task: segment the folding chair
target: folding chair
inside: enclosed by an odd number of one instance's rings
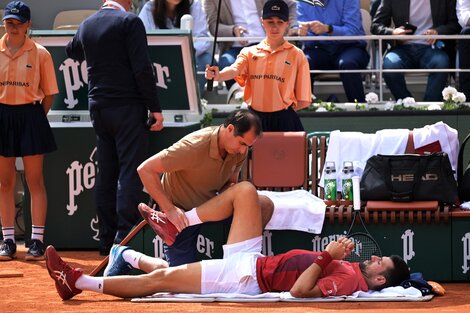
[[[279,191],[283,191],[303,188],[307,191],[308,163],[308,146],[306,132],[264,132],[262,138],[259,138],[252,147],[251,164],[251,182],[259,189],[263,189]]]

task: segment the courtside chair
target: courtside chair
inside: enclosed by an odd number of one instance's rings
[[[57,14],[54,20],[53,29],[58,30],[74,30],[78,29],[79,24],[85,19],[96,12],[98,10],[68,10],[66,11],[62,11]]]
[[[308,146],[306,132],[264,132],[262,137],[258,139],[252,147],[251,158],[247,163],[251,165],[251,182],[259,189],[279,191],[285,191],[297,189],[303,189],[307,190],[308,164]]]

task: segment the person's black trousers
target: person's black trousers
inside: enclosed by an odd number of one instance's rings
[[[93,126],[96,131],[98,163],[98,170],[95,191],[96,208],[99,221],[100,239],[100,252],[105,253],[109,250],[113,243],[119,243],[129,232],[136,223],[141,219],[137,207],[139,202],[145,201],[143,187],[137,172],[137,167],[147,158],[148,148],[148,130],[145,125],[147,110],[142,104],[129,105],[112,107],[101,109],[94,109],[90,111]]]

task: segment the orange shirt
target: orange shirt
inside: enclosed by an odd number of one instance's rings
[[[0,40],[0,103],[11,105],[24,104],[42,100],[46,95],[58,94],[58,89],[53,62],[50,53],[42,46],[27,38],[23,46],[12,56],[6,45],[6,41],[7,33]]]
[[[286,41],[282,46],[272,51],[267,44],[265,39],[262,42],[255,46],[246,47],[241,51],[232,67],[236,68],[239,72],[239,76],[235,78],[241,86],[245,86],[244,97],[245,101],[252,109],[262,112],[273,112],[282,110],[292,105],[296,105],[300,101],[311,101],[311,83],[308,62],[302,50]]]

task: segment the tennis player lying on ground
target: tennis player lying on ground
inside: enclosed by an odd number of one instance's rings
[[[125,298],[147,296],[159,292],[188,293],[206,294],[211,293],[236,293],[252,295],[268,292],[289,291],[295,297],[313,297],[349,295],[356,291],[379,290],[385,287],[396,285],[409,278],[409,271],[405,262],[397,256],[379,258],[374,256],[371,260],[360,263],[351,263],[341,260],[350,254],[354,246],[350,239],[344,238],[331,242],[322,253],[303,250],[294,250],[275,256],[264,256],[260,253],[262,246],[262,229],[258,195],[255,188],[249,182],[241,182],[200,206],[194,209],[194,216],[189,218],[190,224],[196,219],[202,222],[221,220],[233,215],[233,219],[227,242],[223,247],[224,259],[208,260],[170,268],[164,260],[146,256],[127,247],[115,246],[112,251],[109,264],[105,271],[108,276],[116,275],[122,272],[123,267],[140,269],[149,274],[132,276],[93,277],[83,274],[82,270],[70,267],[59,256],[52,245],[46,249],[46,264],[50,275],[55,282],[56,288],[62,300],[69,299],[85,290],[98,292]],[[158,213],[141,203],[139,210],[152,228],[159,231],[163,237],[167,237],[171,228],[163,213]]]

